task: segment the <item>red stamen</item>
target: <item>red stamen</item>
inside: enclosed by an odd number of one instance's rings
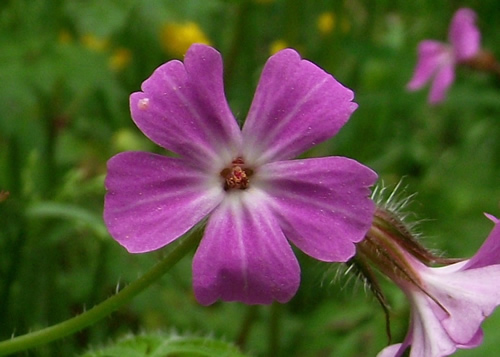
[[[249,177],[253,174],[253,170],[246,168],[242,168],[244,165],[244,161],[242,157],[238,157],[232,161],[231,166],[222,170],[220,174],[225,180],[224,187],[226,191],[230,189],[241,189],[243,190],[248,188],[250,182]]]

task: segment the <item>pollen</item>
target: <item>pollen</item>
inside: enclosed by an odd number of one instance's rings
[[[240,157],[233,160],[230,166],[223,169],[220,174],[224,179],[224,190],[237,189],[244,190],[248,188],[250,183],[250,178],[253,174],[253,170],[245,167],[244,160]]]

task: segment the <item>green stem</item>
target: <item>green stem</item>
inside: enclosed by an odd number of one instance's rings
[[[281,323],[281,305],[275,301],[270,307],[269,335],[269,356],[278,356],[279,354],[280,337]]]
[[[245,33],[246,24],[251,5],[249,1],[244,1],[238,5],[235,10],[235,28],[233,32],[233,37],[231,40],[230,46],[225,57],[224,66],[224,78],[227,86],[232,85],[232,81],[234,76],[234,72],[241,48],[242,48],[241,43],[244,43]]]
[[[95,323],[99,320],[109,315],[123,305],[127,303],[134,297],[160,278],[185,255],[196,246],[200,239],[199,230],[195,230],[189,236],[185,238],[148,272],[116,294],[89,310],[68,320],[35,332],[30,333],[0,342],[0,356],[9,354],[29,349],[55,340],[69,335]]]
[[[252,327],[256,320],[257,316],[257,311],[258,305],[251,305],[247,307],[247,308],[242,325],[241,324],[240,330],[238,336],[236,340],[236,345],[240,347],[241,350],[244,350],[249,335]]]

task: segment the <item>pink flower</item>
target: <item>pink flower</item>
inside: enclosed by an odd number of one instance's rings
[[[241,130],[230,110],[224,95],[221,56],[214,48],[196,43],[188,51],[183,62],[173,60],[161,66],[142,84],[142,92],[133,93],[130,98],[132,118],[138,127],[155,143],[175,153],[177,158],[142,152],[126,152],[109,159],[105,185],[108,191],[105,199],[104,218],[111,235],[131,253],[151,252],[172,242],[201,222],[206,222],[205,232],[193,260],[193,282],[195,295],[201,304],[211,304],[218,299],[255,304],[267,304],[273,301],[286,302],[296,293],[300,280],[300,268],[288,240],[307,254],[321,261],[346,261],[355,254],[355,243],[362,240],[370,226],[374,209],[369,188],[377,178],[375,172],[351,159],[336,157],[290,160],[299,154],[336,134],[358,106],[352,102],[353,93],[311,62],[304,60],[293,50],[286,49],[271,57],[265,66],[246,120]]]
[[[433,104],[440,102],[444,99],[447,90],[453,82],[455,77],[455,64],[469,60],[480,51],[480,33],[475,24],[476,18],[476,14],[471,9],[463,8],[457,11],[452,20],[449,30],[449,44],[431,40],[425,40],[420,43],[418,49],[418,60],[414,75],[406,87],[412,91],[420,89],[429,81],[433,78],[429,97],[429,102]]]
[[[410,357],[436,357],[447,356],[455,352],[457,348],[467,349],[477,347],[482,341],[483,334],[480,326],[484,319],[491,314],[500,303],[500,223],[498,219],[488,216],[495,223],[495,227],[479,250],[471,259],[439,268],[430,268],[423,264],[410,254],[404,253],[406,260],[418,278],[419,287],[405,279],[394,279],[406,294],[411,304],[411,312],[410,327],[405,339],[402,343],[389,346],[379,353],[377,357],[395,357],[402,356],[405,350],[411,345]]]

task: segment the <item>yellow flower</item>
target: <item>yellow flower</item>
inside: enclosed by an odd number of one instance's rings
[[[115,71],[119,71],[123,69],[130,63],[132,56],[131,51],[125,48],[120,47],[114,50],[109,59],[109,66],[111,70]]]
[[[109,45],[109,44],[107,39],[100,38],[92,34],[86,34],[81,37],[81,41],[83,45],[89,49],[97,52],[101,52],[107,49]]]
[[[270,54],[272,55],[284,49],[289,47],[289,46],[285,40],[279,39],[272,42],[269,47]]]
[[[194,22],[187,22],[185,23],[171,23],[167,24],[162,27],[160,37],[163,48],[169,53],[178,57],[182,57],[193,43],[201,43],[211,45],[210,41],[199,26]]]
[[[336,22],[335,15],[333,12],[324,12],[318,16],[317,23],[317,27],[320,33],[324,35],[326,35],[332,32],[335,27]]]

